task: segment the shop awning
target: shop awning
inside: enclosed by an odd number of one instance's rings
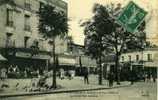
[[[70,56],[66,55],[59,55],[58,58],[58,63],[59,65],[63,65],[70,66],[68,65],[72,66],[75,66],[76,65],[76,61],[75,57]],[[50,58],[50,63],[53,63],[54,59],[53,61],[53,58],[54,57]]]
[[[0,61],[7,61],[7,59],[0,54]]]
[[[46,60],[51,58],[51,56],[47,55],[36,55],[32,56],[32,59],[37,59]]]
[[[59,65],[73,65],[73,67],[76,63],[76,62],[74,58],[69,58],[59,57],[58,61],[59,59]]]
[[[32,56],[31,53],[23,52],[16,52],[16,57],[26,58],[33,59],[37,59],[46,60],[51,58],[51,56],[50,55],[42,54],[37,54]]]
[[[86,56],[81,56],[81,61],[82,67],[96,67],[97,66],[96,61],[95,59],[92,59]],[[76,67],[80,67],[80,63],[79,56],[76,60],[77,62]]]

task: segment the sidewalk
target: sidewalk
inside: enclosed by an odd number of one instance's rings
[[[83,77],[74,77],[74,78],[70,80],[66,78],[66,79],[61,80],[57,78],[57,82],[58,88],[54,90],[53,89],[48,91],[27,91],[27,88],[31,86],[31,79],[10,79],[6,80],[6,82],[9,86],[8,88],[4,88],[2,89],[0,88],[0,93],[0,97],[7,97],[16,96],[37,95],[44,94],[61,93],[73,92],[84,91],[96,90],[103,89],[110,89],[108,85],[108,82],[105,80],[103,80],[103,85],[98,85],[98,79],[96,75],[91,75],[89,78],[89,80],[90,84],[84,84],[84,82]],[[116,85],[116,83],[115,82],[112,88],[116,88],[120,87],[129,86],[130,84],[130,82],[121,82],[121,85]],[[52,78],[50,78],[47,80],[48,84],[51,84]],[[1,86],[2,83],[0,83],[0,86]]]

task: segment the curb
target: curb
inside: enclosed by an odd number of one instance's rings
[[[17,94],[3,94],[1,95],[0,93],[0,98],[14,97],[23,96],[28,96],[39,95],[52,94],[67,93],[77,92],[86,91],[101,90],[107,89],[111,89],[125,87],[132,86],[129,84],[127,85],[118,86],[112,87],[106,87],[92,88],[80,89],[76,89],[62,90],[58,90],[43,92],[37,92],[23,93],[19,94],[21,93]]]

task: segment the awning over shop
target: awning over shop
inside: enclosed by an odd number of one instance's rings
[[[36,55],[32,56],[32,59],[37,59],[46,60],[51,58],[51,56],[47,55]]]
[[[31,53],[21,52],[16,52],[15,56],[17,57],[26,58],[30,58],[31,57]]]
[[[7,61],[7,59],[0,54],[0,61]]]
[[[31,53],[23,52],[16,52],[16,57],[26,58],[33,59],[37,59],[46,60],[51,58],[51,56],[46,54],[37,54],[32,56]]]
[[[73,65],[73,67],[76,63],[75,59],[73,58],[60,57],[58,58],[59,62],[59,65]]]
[[[95,59],[91,59],[90,57],[85,56],[81,56],[81,61],[82,67],[96,67],[97,66],[96,61]],[[76,66],[79,67],[80,67],[80,64],[79,57],[76,58],[77,63]]]
[[[71,56],[72,55],[68,55],[62,54],[64,55],[58,55],[58,64],[61,65],[71,66],[75,66],[76,65],[76,61],[75,57]],[[50,59],[50,63],[53,63],[54,59],[53,61],[53,57],[51,58]]]

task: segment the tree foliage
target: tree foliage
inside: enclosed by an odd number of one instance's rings
[[[84,33],[86,37],[85,42],[86,47],[89,52],[89,53],[93,55],[93,57],[96,57],[98,52],[94,52],[99,50],[97,49],[101,49],[101,51],[109,50],[113,49],[113,52],[123,52],[124,50],[124,49],[128,50],[129,49],[137,49],[141,48],[141,43],[145,41],[146,35],[144,31],[145,25],[145,20],[138,29],[138,32],[134,33],[127,32],[125,29],[120,26],[112,16],[116,17],[118,16],[114,16],[114,14],[118,8],[117,6],[114,10],[114,5],[102,6],[104,5],[96,4],[93,9],[94,16],[89,20],[85,22],[80,26],[85,26]],[[118,45],[120,48],[120,50],[115,50],[118,49]],[[119,8],[119,10],[122,10],[122,8]],[[124,48],[125,46],[126,48]],[[92,48],[94,49],[91,49]]]
[[[142,44],[144,43],[146,34],[145,33],[144,31],[145,27],[145,21],[141,24],[136,33],[131,33],[127,31],[117,23],[116,18],[122,12],[123,8],[122,9],[120,4],[119,4],[116,6],[112,4],[110,5],[104,6],[99,4],[95,4],[93,10],[94,16],[89,20],[83,23],[82,24],[81,26],[85,27],[84,30],[85,38],[85,42],[86,54],[91,56],[92,57],[97,59],[98,58],[101,56],[105,55],[103,54],[111,53],[115,54],[115,59],[116,73],[118,73],[119,63],[119,58],[122,53],[128,50],[142,49]],[[102,63],[102,62],[103,61],[99,62]]]
[[[62,37],[66,35],[68,31],[68,22],[67,24],[68,19],[66,14],[62,11],[58,11],[55,9],[56,8],[50,5],[44,5],[40,8],[39,13],[39,22],[40,20],[39,26],[39,30],[41,34],[42,34],[44,38],[50,38],[58,36],[62,36]]]

